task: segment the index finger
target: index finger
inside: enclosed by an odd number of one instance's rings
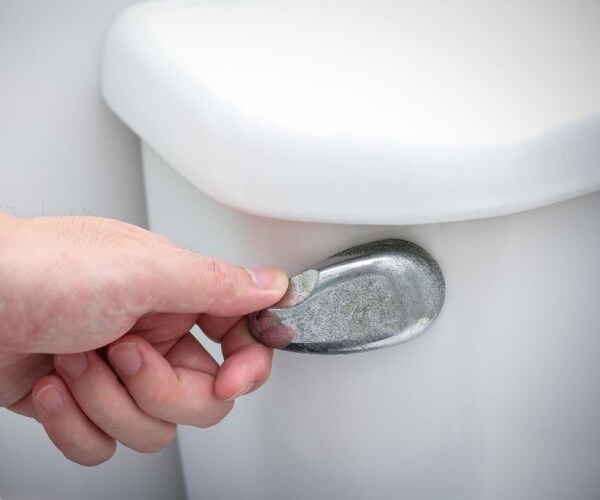
[[[249,330],[246,318],[242,318],[221,338],[221,348],[225,359],[217,374],[214,388],[216,396],[224,400],[230,400],[256,389],[263,385],[270,375],[273,355],[273,350],[256,341]]]
[[[241,320],[243,316],[223,317],[214,316],[206,314],[200,314],[195,322],[200,328],[204,334],[214,342],[221,342],[222,337],[239,321]]]

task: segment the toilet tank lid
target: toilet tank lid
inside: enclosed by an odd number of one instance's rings
[[[431,223],[499,215],[534,208],[600,189],[600,29],[600,2],[503,2],[376,0],[218,0],[197,2],[176,1],[148,2],[129,7],[114,23],[105,46],[102,89],[109,106],[177,171],[208,196],[242,211],[274,218],[322,222],[385,224]]]

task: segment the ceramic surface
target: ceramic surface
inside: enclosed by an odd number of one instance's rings
[[[600,494],[600,429],[597,424],[600,419],[600,317],[596,311],[599,300],[600,192],[520,214],[475,221],[414,226],[371,226],[316,224],[279,221],[242,214],[208,199],[146,146],[144,154],[150,226],[189,248],[246,265],[277,264],[292,274],[340,250],[360,243],[393,237],[411,240],[426,249],[439,263],[446,281],[446,302],[436,322],[418,338],[391,348],[354,355],[322,356],[276,352],[271,380],[260,391],[240,399],[231,415],[219,426],[205,430],[182,427],[179,440],[188,492],[191,498],[271,500],[398,498],[409,500],[562,500],[566,498],[596,500]],[[215,344],[207,346],[218,356]]]

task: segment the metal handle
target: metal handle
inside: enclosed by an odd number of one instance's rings
[[[305,271],[292,277],[286,295],[274,306],[249,316],[250,330],[257,340],[268,346],[290,351],[333,354],[365,351],[389,346],[410,340],[424,331],[439,314],[444,301],[445,283],[438,263],[421,247],[404,240],[388,239],[354,247],[333,256]]]

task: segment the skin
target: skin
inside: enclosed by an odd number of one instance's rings
[[[218,423],[232,410],[234,399],[261,386],[269,378],[273,351],[252,339],[243,316],[274,304],[284,295],[288,281],[281,269],[265,268],[249,270],[186,251],[161,236],[122,222],[94,217],[52,217],[20,219],[0,214],[0,405],[40,421],[53,443],[71,460],[84,465],[97,465],[113,456],[117,442],[141,452],[155,452],[173,440],[177,423],[205,427]],[[220,344],[225,360],[220,366],[188,331],[197,323],[207,337]]]

